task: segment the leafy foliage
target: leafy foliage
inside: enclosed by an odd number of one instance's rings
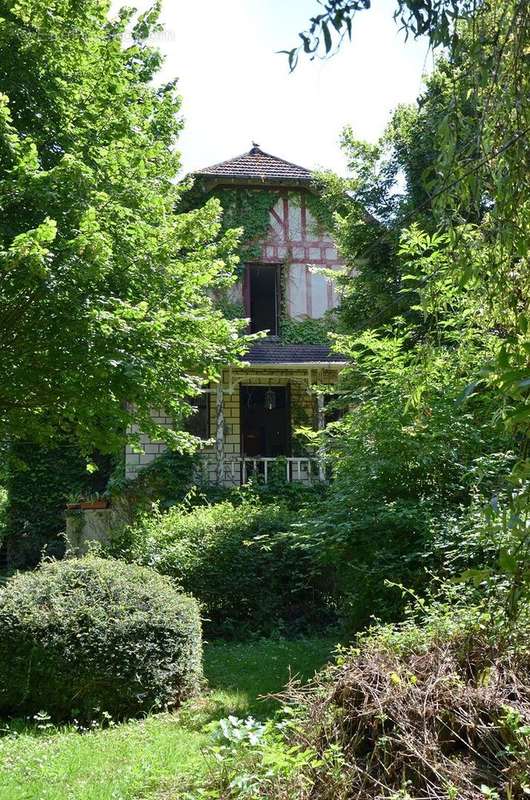
[[[179,453],[167,450],[141,470],[133,479],[127,479],[123,477],[123,467],[121,463],[109,481],[107,490],[110,495],[118,499],[124,510],[128,506],[129,514],[132,518],[152,507],[152,503],[158,503],[161,509],[165,509],[182,502],[193,487],[194,469],[197,462],[197,456],[186,453]]]
[[[35,714],[44,708],[55,719],[98,719],[108,715],[121,718],[177,704],[199,688],[201,677],[201,625],[197,605],[193,599],[179,594],[169,580],[148,569],[91,556],[44,564],[34,572],[20,573],[11,578],[0,592],[0,617],[3,634],[0,646],[0,709],[3,714]]]
[[[443,348],[424,344],[413,347],[408,334],[395,329],[394,334],[367,332],[355,338],[340,338],[340,350],[351,355],[353,364],[344,376],[344,401],[350,405],[351,411],[326,429],[325,446],[335,474],[328,498],[291,533],[300,548],[335,572],[335,590],[346,622],[355,629],[367,622],[372,615],[390,620],[399,616],[403,602],[398,584],[419,588],[429,580],[424,570],[440,568],[443,541],[456,547],[459,535],[454,522],[479,495],[485,498],[500,484],[510,462],[509,441],[488,416],[492,399],[485,394],[466,404],[461,394],[473,371],[477,351],[483,353],[483,342],[456,349],[448,342]],[[454,524],[446,525],[450,516]],[[437,553],[432,548],[437,540]]]
[[[222,231],[230,231],[236,229],[240,231],[240,241],[238,249],[239,263],[239,274],[243,270],[245,262],[259,259],[261,255],[261,246],[259,242],[268,235],[270,224],[270,211],[278,200],[279,196],[278,192],[263,188],[253,188],[237,187],[208,189],[198,175],[193,186],[189,189],[183,197],[184,208],[196,208],[209,200],[214,199],[220,203],[222,210]]]
[[[16,568],[34,567],[39,561],[43,551],[50,557],[60,557],[64,552],[64,541],[61,535],[65,528],[64,508],[71,494],[90,490],[92,481],[86,467],[86,460],[81,455],[72,441],[63,440],[56,448],[46,448],[27,443],[17,443],[11,450],[11,463],[7,483],[8,500],[6,506],[6,542],[10,565]]]
[[[396,9],[394,18],[400,21],[406,30],[416,36],[427,34],[433,45],[448,45],[457,39],[457,22],[463,19],[471,19],[477,7],[476,0],[396,0]],[[290,70],[296,69],[301,51],[311,58],[328,56],[333,52],[335,45],[339,47],[346,35],[351,41],[352,25],[356,12],[369,9],[371,5],[371,0],[325,0],[321,3],[323,11],[311,18],[309,29],[298,34],[303,44],[289,50],[283,51],[288,57]]]
[[[300,500],[291,499],[290,503],[273,496],[261,503],[256,495],[235,502],[228,499],[209,505],[200,505],[194,508],[174,507],[165,514],[155,510],[145,515],[112,544],[112,552],[134,562],[151,566],[158,571],[175,579],[184,590],[193,594],[202,604],[210,633],[239,638],[258,633],[265,634],[299,631],[330,618],[330,611],[326,609],[326,598],[317,580],[312,580],[308,558],[288,546],[281,535],[296,521],[300,512]]]
[[[194,800],[205,798],[255,798],[273,796],[284,780],[288,785],[292,796],[298,797],[303,784],[296,785],[296,777],[317,763],[317,755],[314,749],[297,747],[285,748],[284,724],[272,720],[262,723],[250,716],[244,719],[231,715],[227,718],[222,719],[213,728],[210,747],[206,751],[206,757],[211,765],[206,785],[192,794]]]
[[[261,254],[261,248],[258,241],[265,238],[269,232],[270,220],[270,212],[278,199],[278,193],[267,190],[246,189],[238,186],[238,188],[222,189],[217,190],[213,193],[219,201],[223,210],[223,228],[229,230],[235,228],[242,228],[241,242],[239,253],[241,263],[259,258]]]
[[[416,106],[398,108],[383,138],[374,145],[358,141],[349,129],[342,139],[352,175],[348,180],[322,175],[325,200],[334,214],[335,229],[347,268],[340,282],[344,297],[336,348],[350,355],[353,367],[344,375],[343,402],[352,409],[343,422],[328,427],[327,447],[336,478],[326,510],[300,530],[300,547],[311,549],[337,570],[339,592],[350,596],[345,605],[354,627],[375,613],[391,620],[403,608],[398,589],[383,585],[385,579],[421,588],[423,568],[442,569],[442,555],[452,553],[447,570],[461,570],[478,585],[489,583],[505,594],[512,616],[528,596],[528,380],[527,257],[529,244],[527,145],[530,120],[524,99],[529,77],[527,49],[529,17],[524,5],[510,0],[499,4],[409,3],[405,0],[397,8],[409,33],[429,32],[431,43],[448,45]],[[335,9],[344,11],[335,30],[347,30],[355,4],[329,3],[311,26],[315,37]],[[345,211],[333,205],[346,190],[353,200]],[[319,43],[307,41],[307,52]]]
[[[479,797],[525,796],[530,784],[528,753],[530,726],[529,666],[527,648],[516,647],[528,637],[528,619],[511,641],[502,635],[502,615],[496,617],[494,607],[474,603],[468,595],[463,603],[455,602],[455,591],[451,602],[435,602],[423,613],[421,623],[412,616],[401,628],[376,628],[350,648],[339,650],[336,664],[321,672],[310,687],[290,686],[284,694],[284,721],[264,727],[230,718],[222,723],[217,738],[223,743],[214,752],[211,787],[198,797],[284,799],[288,797],[323,800],[354,797],[379,798],[443,797],[470,800]]]
[[[280,320],[280,338],[283,343],[288,344],[329,344],[329,333],[333,326],[333,322],[330,321],[329,317],[324,317],[316,319],[310,318],[299,320],[283,315]]]
[[[241,351],[240,326],[214,309],[211,291],[233,281],[235,232],[221,235],[221,206],[214,200],[189,213],[175,213],[184,189],[175,180],[180,164],[174,145],[181,127],[175,82],[157,86],[154,82],[161,63],[161,54],[146,43],[150,33],[158,30],[158,6],[138,17],[125,9],[109,20],[110,3],[91,0],[85,3],[26,0],[0,3],[0,273],[0,372],[11,377],[0,389],[0,433],[27,439],[47,440],[57,432],[77,438],[85,450],[119,448],[132,422],[145,432],[180,449],[190,447],[190,436],[157,428],[148,410],[162,407],[175,418],[186,404],[185,398],[197,390],[199,374],[208,380]]]

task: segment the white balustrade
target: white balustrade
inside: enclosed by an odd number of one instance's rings
[[[220,466],[216,457],[203,454],[201,458],[203,469],[203,476],[223,475],[225,481],[235,484],[245,484],[252,476],[267,484],[274,474],[274,466],[285,465],[285,481],[290,482],[299,482],[310,483],[315,479],[321,481],[325,479],[324,467],[321,459],[308,457],[279,457],[225,456]]]

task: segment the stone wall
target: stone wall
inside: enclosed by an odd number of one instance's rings
[[[151,441],[146,434],[140,433],[140,440],[142,447],[142,452],[131,445],[126,445],[125,452],[125,476],[128,480],[134,478],[140,469],[147,466],[166,450],[166,444],[162,442]],[[171,428],[173,424],[173,420],[165,414],[163,410],[159,409],[155,409],[151,411],[151,416],[156,423],[161,426]],[[132,430],[133,433],[138,433],[138,429],[135,425]]]

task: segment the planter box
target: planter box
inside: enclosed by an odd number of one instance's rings
[[[70,511],[76,510],[80,510],[81,508],[81,503],[67,503],[66,505],[66,509]]]
[[[82,501],[79,505],[82,510],[100,510],[108,508],[109,504],[109,501],[105,499],[90,501]]]

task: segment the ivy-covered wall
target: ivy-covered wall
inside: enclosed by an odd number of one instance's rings
[[[333,317],[327,315],[321,318],[315,319],[308,318],[301,320],[297,320],[290,317],[285,313],[282,313],[280,320],[280,340],[285,344],[329,344],[329,340],[328,333],[334,330],[335,322]]]
[[[223,229],[242,228],[242,234],[239,251],[241,275],[246,261],[259,261],[261,257],[261,243],[268,235],[270,224],[270,214],[279,197],[278,192],[262,189],[255,189],[238,187],[218,189],[213,193],[219,200],[223,209]]]
[[[340,267],[340,259],[329,231],[333,228],[333,215],[317,193],[304,188],[290,190],[277,187],[218,186],[201,192],[200,179],[191,193],[189,202],[200,203],[214,196],[219,200],[223,209],[223,228],[241,228],[239,280],[235,286],[219,294],[216,301],[228,317],[243,316],[245,312],[243,300],[243,275],[246,264],[254,262],[281,264],[280,339],[288,344],[327,344],[327,331],[333,329],[334,321],[332,311],[338,304],[337,289],[328,274],[320,273],[316,267],[331,271]]]
[[[5,515],[5,541],[9,566],[16,568],[32,568],[39,562],[43,551],[50,556],[60,557],[64,553],[65,543],[62,534],[65,529],[65,504],[76,495],[104,490],[109,474],[109,464],[106,458],[101,458],[101,467],[95,474],[87,472],[86,461],[71,442],[65,441],[52,448],[44,448],[28,443],[16,443],[11,449],[7,478],[7,505]]]

